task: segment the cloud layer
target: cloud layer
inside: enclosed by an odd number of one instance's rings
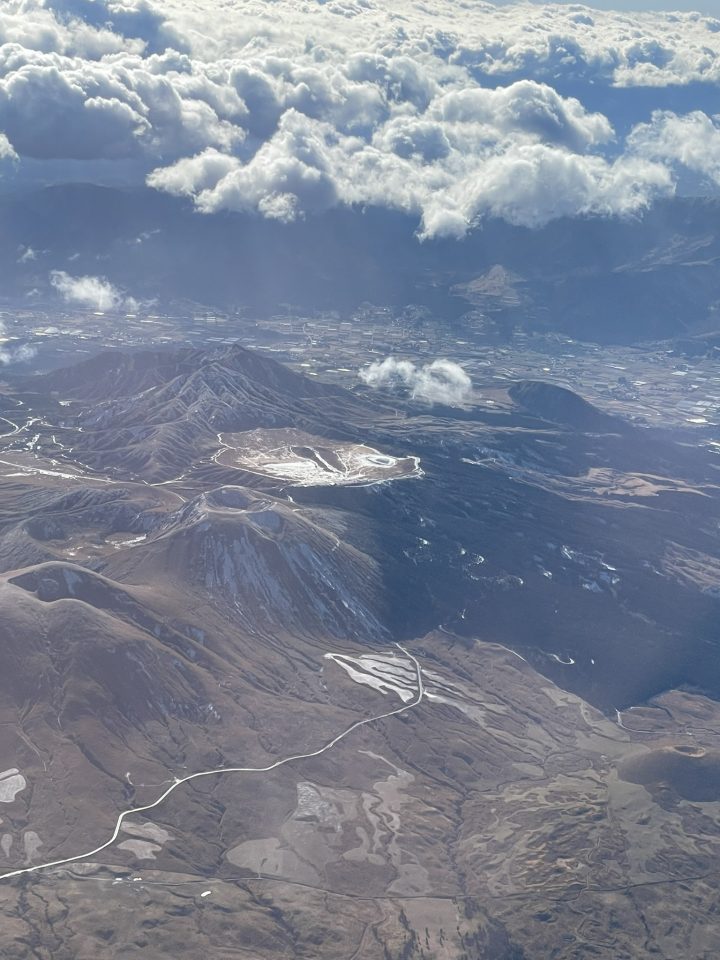
[[[130,164],[153,188],[191,198],[201,213],[235,209],[286,222],[339,205],[378,205],[415,215],[421,236],[461,236],[486,217],[502,217],[518,225],[537,226],[559,216],[632,214],[675,189],[678,173],[686,169],[717,183],[717,121],[697,102],[716,98],[720,81],[720,20],[695,14],[619,14],[572,6],[493,5],[452,0],[222,0],[6,0],[0,13],[0,158],[44,164],[99,161]],[[663,106],[672,93],[674,109]]]
[[[369,387],[410,394],[411,399],[432,403],[439,403],[452,406],[461,405],[469,400],[472,393],[472,382],[469,376],[459,364],[446,359],[438,359],[419,367],[409,361],[388,357],[383,360],[374,362],[359,372],[360,377]]]

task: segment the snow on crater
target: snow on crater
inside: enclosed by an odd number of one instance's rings
[[[219,438],[224,448],[215,456],[218,463],[229,465],[260,475],[288,481],[297,486],[371,485],[404,478],[423,476],[418,457],[395,457],[364,444],[330,440],[290,429],[260,429],[241,434],[228,434]]]

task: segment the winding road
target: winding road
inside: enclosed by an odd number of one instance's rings
[[[269,772],[295,761],[313,758],[323,754],[331,749],[357,729],[363,726],[407,712],[421,703],[425,694],[422,670],[418,659],[400,644],[394,644],[411,660],[415,667],[417,680],[417,693],[413,700],[393,710],[355,722],[318,749],[305,753],[292,755],[281,759],[265,767],[226,767],[193,773],[183,778],[176,778],[173,782],[155,801],[146,805],[125,810],[119,814],[112,834],[108,840],[92,849],[73,856],[34,865],[0,874],[1,881],[88,859],[108,848],[115,842],[120,832],[123,823],[126,818],[157,808],[171,793],[184,784],[205,777],[231,773],[262,773]]]

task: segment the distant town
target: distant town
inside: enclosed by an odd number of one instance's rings
[[[193,304],[180,303],[165,312],[107,313],[50,305],[17,308],[6,305],[0,312],[0,352],[25,358],[14,367],[25,372],[39,372],[63,366],[106,349],[238,343],[266,354],[307,375],[351,389],[359,387],[358,370],[389,355],[419,363],[442,356],[461,364],[474,381],[474,404],[489,406],[507,404],[505,384],[522,379],[540,379],[572,388],[605,411],[619,413],[640,423],[668,428],[690,428],[720,450],[710,432],[720,421],[720,372],[713,351],[687,357],[671,341],[637,347],[599,345],[572,340],[562,335],[517,330],[501,337],[490,319],[475,315],[452,323],[440,323],[413,306],[399,312],[367,304],[348,316],[330,313],[307,316],[293,311],[256,320],[243,312],[220,314]]]

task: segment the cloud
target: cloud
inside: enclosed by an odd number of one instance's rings
[[[67,303],[75,304],[98,311],[104,312],[122,309],[134,310],[138,304],[131,298],[126,298],[114,285],[104,278],[89,276],[73,277],[63,271],[56,270],[51,272],[50,277],[51,284]]]
[[[720,116],[710,117],[698,110],[681,117],[670,111],[658,111],[653,114],[651,122],[638,125],[633,131],[629,139],[629,148],[640,156],[656,161],[679,164],[691,171],[708,177],[720,186]]]
[[[303,212],[321,212],[338,203],[346,139],[339,141],[333,127],[291,110],[286,113],[276,134],[260,148],[250,162],[245,164],[236,159],[224,157],[216,151],[209,151],[189,161],[183,160],[168,170],[156,170],[148,179],[149,185],[193,196],[199,209],[204,212],[214,212],[221,209],[258,212],[269,218],[290,221]]]
[[[289,221],[306,214],[317,214],[337,204],[388,207],[419,216],[421,236],[462,236],[485,216],[501,217],[520,225],[535,227],[561,216],[582,214],[627,215],[647,207],[657,195],[673,191],[673,178],[664,164],[636,156],[609,161],[597,155],[569,150],[562,143],[544,142],[535,131],[535,112],[528,130],[518,119],[515,134],[509,137],[486,122],[441,122],[403,117],[390,123],[369,143],[358,137],[339,134],[332,125],[292,110],[284,114],[275,133],[247,163],[212,149],[165,168],[157,168],[147,179],[152,187],[193,198],[197,209],[206,214],[228,209]],[[587,121],[584,131],[586,142],[606,134],[604,123]]]
[[[14,345],[2,344],[0,347],[0,366],[8,366],[15,363],[30,361],[37,353],[37,349],[31,345],[27,344]],[[6,326],[0,319],[0,337],[6,333]]]
[[[160,9],[147,0],[45,0],[44,9],[52,12],[59,23],[72,27],[78,24],[90,27],[100,33],[106,31],[126,39],[141,40],[149,52],[161,52],[170,44],[180,49],[181,43],[167,26],[165,17]]]
[[[519,134],[573,150],[583,150],[612,139],[613,130],[606,117],[599,113],[590,113],[576,98],[560,96],[550,85],[522,79],[505,87],[492,89],[477,87],[454,90],[433,100],[427,113],[448,124],[479,124],[480,130],[496,139],[502,135],[510,136]]]
[[[200,213],[234,210],[286,222],[337,206],[381,206],[414,215],[420,236],[462,236],[488,216],[534,227],[563,215],[632,215],[675,189],[679,168],[698,169],[716,181],[709,155],[715,122],[693,102],[695,153],[683,150],[662,97],[714,101],[720,86],[720,20],[701,15],[602,12],[579,6],[513,4],[505,7],[463,0],[225,0],[220,17],[212,0],[5,0],[0,13],[0,123],[6,155],[48,164],[70,160],[122,164],[155,189],[190,198]]]
[[[472,393],[472,382],[469,376],[459,364],[446,359],[438,359],[419,367],[409,361],[388,357],[381,361],[375,361],[358,373],[360,377],[369,387],[407,393],[412,399],[433,403],[439,403],[452,406],[461,405],[469,400]]]
[[[27,344],[14,347],[10,347],[4,346],[0,348],[0,365],[7,366],[16,363],[26,362],[34,358],[37,354],[37,350],[34,346]]]
[[[37,260],[37,252],[30,246],[25,247],[21,245],[18,250],[18,256],[16,262],[20,264],[23,264]]]
[[[195,73],[186,58],[175,52],[145,58],[133,53],[97,61],[29,50],[6,44],[0,48],[0,123],[19,156],[37,159],[123,160],[127,159],[172,160],[184,153],[213,145],[229,150],[241,144],[246,134],[239,122],[245,111],[242,101],[227,82],[217,83],[206,70]]]
[[[5,159],[17,160],[18,158],[16,151],[4,133],[0,133],[0,160],[7,160]]]

